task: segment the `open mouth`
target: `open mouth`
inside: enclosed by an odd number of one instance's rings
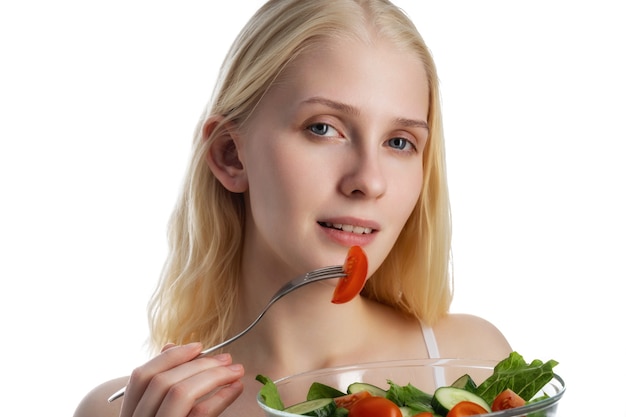
[[[368,227],[357,226],[348,224],[343,224],[323,222],[319,222],[320,225],[324,227],[339,230],[350,233],[359,234],[371,234],[374,230]]]

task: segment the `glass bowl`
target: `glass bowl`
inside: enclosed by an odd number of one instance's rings
[[[462,375],[469,374],[477,385],[491,375],[496,362],[456,359],[416,359],[379,362],[352,365],[321,369],[278,379],[275,383],[286,407],[306,400],[306,395],[312,383],[317,382],[331,386],[345,393],[349,384],[356,382],[366,382],[380,387],[386,390],[388,388],[387,379],[399,385],[406,385],[410,383],[424,392],[432,394],[438,386],[449,385]],[[564,381],[556,374],[554,378],[539,391],[538,395],[547,394],[548,398],[517,408],[494,412],[484,415],[492,417],[518,417],[534,415],[544,417],[556,417],[557,406],[565,391]],[[256,400],[267,417],[294,417],[298,415],[273,409],[264,404],[258,394]]]

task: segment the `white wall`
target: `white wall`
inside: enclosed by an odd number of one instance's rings
[[[142,344],[147,336],[145,306],[165,256],[165,225],[180,183],[193,129],[212,88],[217,69],[233,37],[261,1],[211,1],[153,2],[134,0],[100,2],[35,0],[0,4],[0,302],[2,375],[4,383],[2,415],[33,414],[70,415],[86,391],[101,381],[125,374],[147,357]],[[624,306],[621,285],[626,275],[623,262],[626,206],[624,202],[625,84],[624,43],[626,32],[617,2],[525,1],[419,2],[397,1],[414,18],[438,62],[442,88],[455,233],[456,297],[453,310],[482,315],[498,325],[524,357],[560,360],[557,370],[569,384],[560,415],[577,415],[597,405],[608,415],[610,402],[592,404],[598,388],[620,384],[624,370]]]

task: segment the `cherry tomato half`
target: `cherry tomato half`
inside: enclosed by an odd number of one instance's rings
[[[340,304],[348,302],[358,295],[365,285],[368,267],[367,257],[361,247],[357,246],[352,246],[349,250],[343,266],[343,269],[347,276],[340,279],[336,287],[331,301],[336,304]]]
[[[334,398],[334,401],[337,406],[343,408],[350,410],[354,404],[358,401],[362,399],[367,398],[372,396],[370,392],[365,390],[350,394],[349,394]]]
[[[489,412],[478,404],[470,401],[461,401],[454,406],[447,414],[446,417],[463,417],[482,414],[486,414]]]
[[[412,416],[415,417],[434,417],[433,413],[425,411],[424,411]]]
[[[357,401],[351,408],[347,417],[402,417],[402,413],[399,407],[393,402],[385,397],[375,396],[371,396]]]
[[[526,404],[525,400],[512,390],[507,388],[499,394],[495,398],[492,405],[492,411],[498,411],[513,408],[524,406]]]

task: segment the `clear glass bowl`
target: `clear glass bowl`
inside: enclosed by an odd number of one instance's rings
[[[346,392],[348,385],[354,382],[364,382],[376,385],[384,389],[388,388],[387,379],[399,385],[405,385],[409,383],[423,391],[432,394],[439,385],[449,385],[462,375],[469,374],[478,385],[491,374],[497,362],[455,359],[421,359],[419,360],[405,360],[378,362],[329,368],[298,374],[280,379],[275,382],[282,399],[286,406],[305,401],[309,387],[314,382],[322,383]],[[491,417],[517,417],[530,416],[552,417],[556,416],[557,406],[565,391],[564,381],[557,374],[537,395],[547,394],[549,398],[521,407],[485,414]],[[267,407],[257,395],[257,402],[267,417],[295,417],[296,415]]]

